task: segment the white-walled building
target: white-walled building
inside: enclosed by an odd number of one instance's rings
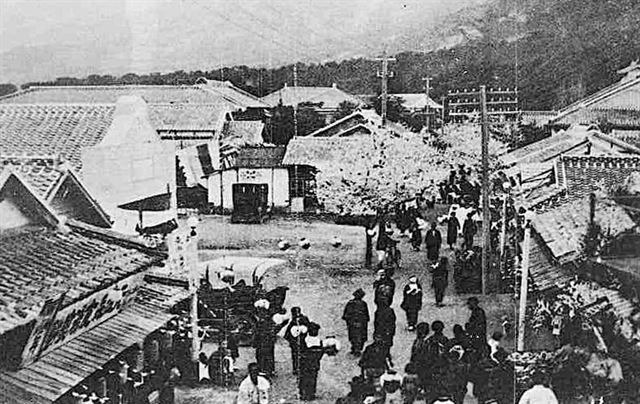
[[[234,210],[234,184],[250,184],[266,189],[264,205],[271,207],[275,210],[284,210],[288,208],[290,203],[289,188],[289,173],[287,168],[281,164],[285,153],[285,147],[267,146],[259,146],[257,147],[244,147],[238,150],[233,159],[226,162],[221,170],[217,170],[208,176],[208,193],[210,206],[219,211],[230,212]]]

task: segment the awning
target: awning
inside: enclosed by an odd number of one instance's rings
[[[170,209],[171,193],[163,193],[138,200],[126,203],[117,207],[125,210],[140,211],[165,211]]]
[[[183,288],[156,284],[145,284],[139,292],[134,303],[117,315],[49,353],[30,365],[15,372],[0,370],[0,402],[8,404],[39,404],[52,403],[69,390],[81,382],[126,349],[138,342],[142,342],[147,335],[160,328],[175,316],[167,311],[189,295]]]

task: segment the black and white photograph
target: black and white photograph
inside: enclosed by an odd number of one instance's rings
[[[640,404],[640,0],[0,0],[0,404]]]

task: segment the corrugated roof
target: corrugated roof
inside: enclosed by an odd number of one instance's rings
[[[354,158],[355,152],[361,153],[373,150],[374,145],[370,135],[357,135],[359,136],[339,137],[295,137],[289,142],[283,162],[284,165],[307,165],[322,169],[322,167],[331,165],[338,161],[351,160]]]
[[[575,258],[580,254],[582,237],[586,234],[588,228],[590,207],[589,197],[582,196],[581,198],[557,205],[544,206],[535,216],[533,220],[533,226],[556,259],[562,263]],[[623,208],[612,201],[600,199],[596,202],[595,215],[595,220],[602,227],[604,232],[614,237],[637,226]]]
[[[65,299],[66,304],[76,301],[98,289],[104,287],[160,261],[164,258],[163,254],[149,252],[146,248],[115,233],[78,222],[70,220],[68,224],[71,231],[65,232],[53,228],[37,227],[5,232],[0,238],[0,278],[0,334],[18,325],[27,323],[39,313],[40,305],[49,297],[68,290]]]
[[[4,370],[0,371],[0,401],[7,404],[50,404],[103,366],[127,348],[143,340],[147,335],[161,327],[175,316],[167,312],[179,301],[188,297],[188,291],[181,288],[147,283],[141,287],[133,303],[115,316],[45,355],[35,362],[15,372]]]
[[[588,140],[585,133],[564,132],[546,138],[523,147],[514,150],[499,157],[502,163],[506,166],[511,166],[516,164],[531,163],[541,163],[551,160],[572,149],[588,144]]]
[[[341,90],[336,87],[296,87],[286,86],[264,97],[263,96],[262,101],[272,106],[276,106],[282,101],[283,105],[296,106],[301,103],[322,103],[322,108],[331,109],[337,109],[340,104],[346,101],[358,105],[363,105],[363,102],[357,97]]]

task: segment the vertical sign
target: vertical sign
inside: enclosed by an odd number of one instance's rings
[[[62,307],[63,302],[66,294],[63,293],[53,298],[46,300],[36,321],[33,329],[22,352],[21,363],[24,364],[30,363],[36,360],[42,350],[44,341],[47,341],[47,336],[55,319],[56,315]]]

